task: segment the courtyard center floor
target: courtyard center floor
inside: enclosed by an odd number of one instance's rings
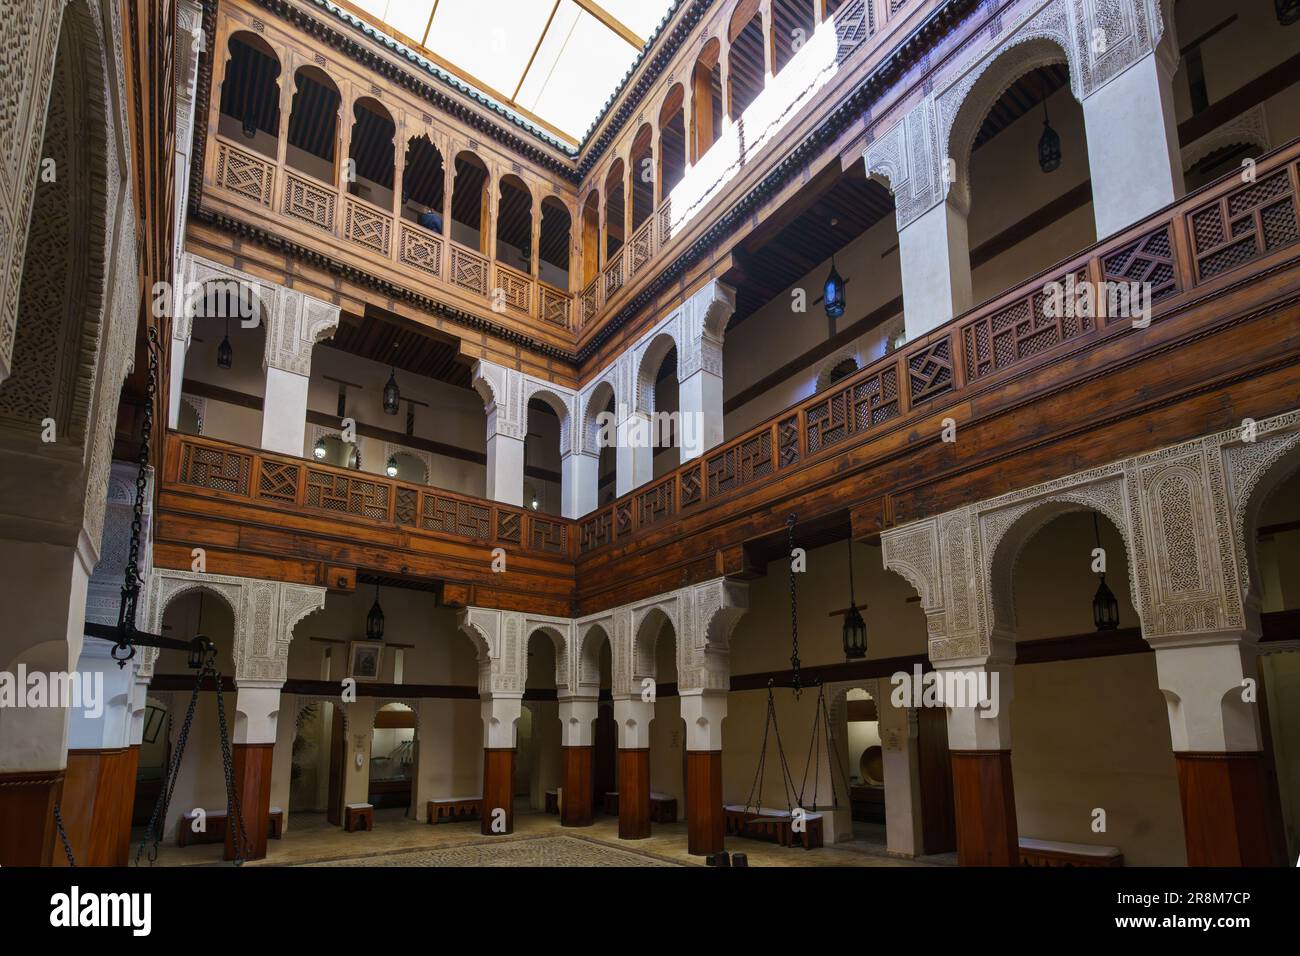
[[[402,809],[376,811],[374,831],[348,833],[328,823],[323,814],[293,813],[281,840],[269,840],[267,859],[248,864],[255,866],[317,865],[340,866],[704,866],[704,859],[687,853],[687,823],[654,824],[651,837],[641,840],[620,840],[617,817],[598,816],[590,828],[563,828],[557,816],[519,808],[514,819],[515,833],[495,837],[481,835],[478,820],[434,825],[406,818]],[[855,867],[952,865],[954,853],[912,860],[888,856],[878,827],[858,826],[856,840],[809,851],[729,836],[726,850],[747,853],[750,866],[813,867]],[[178,848],[173,841],[160,845],[157,866],[213,865],[221,863],[222,847],[220,843]],[[131,861],[143,832],[134,831]]]

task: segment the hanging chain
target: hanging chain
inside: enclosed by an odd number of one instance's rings
[[[792,513],[787,517],[788,539],[788,548],[790,564],[789,578],[792,651],[791,660],[793,675],[793,690],[797,700],[801,694],[801,679],[800,670],[801,664],[799,654],[797,616],[797,591],[794,564],[794,533],[797,515]]]
[[[53,814],[59,836],[70,868],[76,868],[76,864],[71,846],[67,836],[61,814],[61,803],[55,803],[53,810]]]
[[[148,369],[145,401],[141,426],[141,441],[132,518],[128,558],[125,570],[118,624],[119,642],[110,652],[121,668],[135,656],[135,649],[130,640],[136,626],[137,605],[143,579],[139,569],[144,507],[147,495],[154,408],[158,387],[160,364],[160,353],[156,328],[150,328],[148,334]]]
[[[227,792],[227,815],[228,827],[237,827],[237,830],[230,830],[235,866],[242,866],[246,851],[249,845],[239,795],[235,786],[233,765],[220,677],[210,663],[209,670],[215,680],[223,765]]]

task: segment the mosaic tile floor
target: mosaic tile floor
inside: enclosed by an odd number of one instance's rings
[[[445,848],[434,848],[336,860],[299,864],[314,867],[664,867],[681,865],[645,854],[619,849],[583,839],[566,836],[556,836],[513,840],[508,842],[488,842]]]

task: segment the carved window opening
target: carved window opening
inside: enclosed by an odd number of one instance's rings
[[[658,174],[659,202],[667,199],[676,185],[680,182],[685,172],[686,158],[686,136],[684,122],[684,88],[679,83],[671,89],[662,106],[659,119],[659,147]]]
[[[774,75],[778,75],[811,38],[816,27],[815,0],[773,0],[772,6],[773,26],[771,42],[771,53]]]
[[[532,274],[533,246],[533,219],[531,194],[523,181],[513,174],[508,174],[500,180],[499,190],[495,256],[498,261],[523,273]]]
[[[341,96],[334,82],[321,69],[311,66],[304,66],[295,73],[295,89],[288,126],[286,158],[287,165],[320,181],[332,185],[337,181],[336,164],[339,113]]]
[[[228,46],[229,55],[221,91],[219,129],[222,135],[245,148],[273,159],[277,158],[280,121],[280,94],[278,81],[282,65],[266,41],[252,33],[240,32],[231,36]]]
[[[730,43],[728,51],[728,115],[734,121],[738,121],[748,107],[763,90],[766,70],[764,46],[764,20],[758,9],[758,0],[742,0],[734,11],[728,34]]]
[[[525,510],[560,516],[562,500],[560,475],[561,467],[561,435],[567,421],[566,410],[559,402],[547,397],[533,397],[527,404],[527,424],[524,442],[524,469],[528,480],[524,503]]]
[[[446,176],[445,164],[441,153],[432,143],[426,134],[408,140],[403,170],[402,217],[440,235],[444,233],[444,211]]]
[[[540,239],[538,252],[539,278],[553,287],[565,291],[569,289],[570,275],[571,215],[564,203],[553,195],[542,199],[539,232]]]
[[[490,201],[487,189],[488,175],[486,167],[472,152],[461,152],[455,159],[455,175],[452,198],[452,211],[451,238],[458,243],[486,254],[488,238],[486,226],[489,220],[489,207]]]
[[[706,43],[692,70],[692,129],[691,162],[698,162],[721,136],[723,115],[721,72],[721,44],[719,38],[715,37]]]
[[[350,151],[354,174],[348,184],[349,193],[385,210],[393,210],[393,192],[395,172],[395,124],[387,110],[375,100],[367,97],[359,100],[355,103]]]
[[[586,289],[597,277],[601,269],[600,252],[600,194],[598,190],[593,190],[588,195],[583,205],[582,218],[582,288]]]
[[[625,205],[624,162],[620,159],[614,162],[606,178],[605,187],[606,192],[605,231],[605,254],[607,263],[613,260],[622,249],[626,238]]]
[[[654,211],[655,203],[655,173],[653,151],[653,130],[649,124],[642,124],[633,141],[630,154],[631,204],[631,227],[634,234],[650,218]]]

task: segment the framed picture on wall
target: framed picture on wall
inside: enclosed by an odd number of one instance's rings
[[[369,641],[354,641],[350,644],[349,667],[349,676],[360,682],[375,682],[379,681],[384,645],[380,643]]]

